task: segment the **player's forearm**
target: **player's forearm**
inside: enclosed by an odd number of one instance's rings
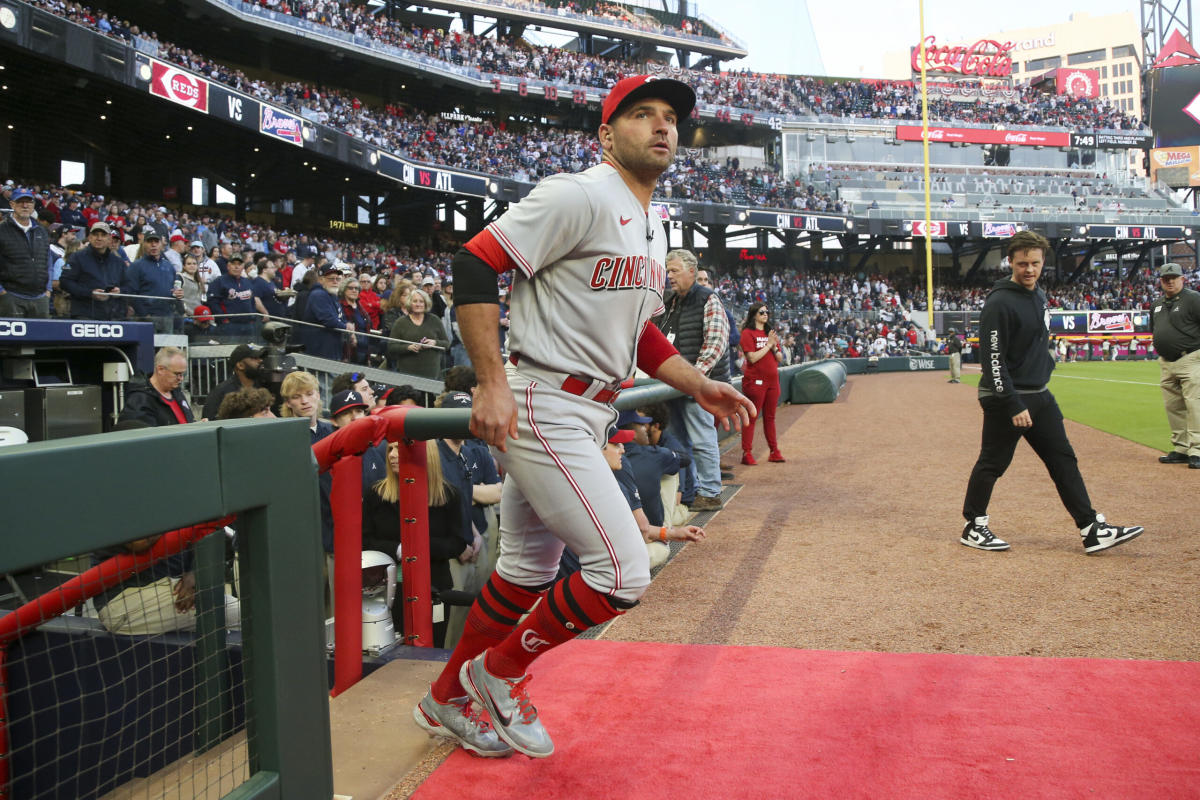
[[[680,355],[676,354],[670,357],[660,365],[654,377],[670,386],[690,396],[694,396],[708,378],[699,370]]]
[[[473,303],[457,307],[458,320],[464,345],[469,355],[479,383],[486,386],[508,385],[500,352],[499,331],[499,305],[490,303]]]

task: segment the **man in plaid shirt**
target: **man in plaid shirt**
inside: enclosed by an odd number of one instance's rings
[[[665,313],[654,320],[683,357],[711,379],[729,382],[730,377],[728,353],[730,330],[726,312],[716,292],[697,282],[698,263],[694,254],[684,249],[668,251],[665,264],[671,291],[664,299]],[[688,397],[673,400],[669,431],[692,448],[694,461],[681,481],[682,500],[694,511],[709,511],[721,508],[721,481],[717,435],[713,416]]]

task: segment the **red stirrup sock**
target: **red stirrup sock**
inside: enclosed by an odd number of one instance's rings
[[[433,698],[443,703],[467,694],[459,681],[460,666],[486,649],[500,643],[510,634],[521,618],[537,601],[545,589],[532,589],[515,585],[493,572],[468,613],[463,633],[446,666],[432,686]]]
[[[530,663],[544,652],[577,636],[585,630],[609,620],[622,613],[607,596],[591,588],[585,583],[581,572],[576,572],[554,584],[530,616],[489,652],[486,662],[487,669],[494,675],[512,678],[518,678],[525,674]]]

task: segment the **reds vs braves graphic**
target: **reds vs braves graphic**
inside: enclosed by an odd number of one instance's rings
[[[152,94],[204,113],[208,113],[208,82],[165,63],[151,60],[152,74],[149,89]]]

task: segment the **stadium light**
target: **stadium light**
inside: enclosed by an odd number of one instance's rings
[[[1193,232],[1193,228],[1185,228],[1184,231],[1185,236],[1191,236]]]
[[[11,30],[17,25],[17,19],[13,10],[8,7],[0,8],[0,23],[6,30]]]
[[[369,155],[369,161],[371,165],[376,165],[379,159],[379,155],[377,151],[372,151]]]
[[[152,79],[152,68],[147,62],[139,65],[138,75],[141,80],[148,81]]]
[[[855,225],[853,220],[847,219],[845,227],[847,231],[854,230]]]

